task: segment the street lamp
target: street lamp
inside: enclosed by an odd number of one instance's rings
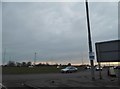
[[[90,28],[89,17],[89,12],[88,5],[88,1],[86,0],[86,7],[87,21],[88,32],[88,36],[89,50],[89,57],[91,65],[91,74],[92,80],[95,80],[94,71],[94,53],[92,49],[92,45],[91,36]]]

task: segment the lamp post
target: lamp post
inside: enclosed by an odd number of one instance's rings
[[[88,3],[87,0],[86,0],[85,4],[86,2],[86,8],[87,22],[88,32],[88,36],[89,50],[89,56],[91,67],[91,74],[92,80],[95,80],[94,71],[94,54],[92,49],[92,45],[91,36],[90,28],[89,15]]]

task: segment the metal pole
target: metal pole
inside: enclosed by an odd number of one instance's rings
[[[89,57],[91,65],[91,74],[92,80],[95,80],[94,71],[94,62],[93,58],[90,57],[95,57],[90,55],[93,53],[92,49],[92,45],[91,36],[90,29],[89,16],[88,4],[87,0],[86,1],[86,9],[87,19],[87,23],[88,27],[87,25],[88,29],[88,36],[89,50]]]
[[[36,61],[36,54],[38,53],[35,52],[34,64],[35,67]]]
[[[99,70],[99,78],[102,79],[102,75],[101,71],[103,71],[99,68],[101,68],[101,64],[102,63],[98,62]]]

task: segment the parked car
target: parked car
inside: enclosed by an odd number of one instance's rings
[[[35,66],[30,65],[32,66],[28,66],[29,68],[33,68]]]
[[[114,69],[120,69],[120,66],[115,66]]]
[[[97,66],[95,68],[96,72],[97,71],[104,69],[100,66],[101,67]]]
[[[73,66],[69,66],[63,69],[61,69],[61,72],[64,73],[70,73],[75,72],[79,69]]]
[[[91,69],[91,67],[90,66],[86,66],[85,69]]]

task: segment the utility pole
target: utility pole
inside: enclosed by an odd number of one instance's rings
[[[84,62],[83,59],[84,61],[84,56],[82,52],[82,66],[83,64],[84,66]]]
[[[6,55],[6,47],[3,53],[3,65],[5,65]]]
[[[86,7],[87,21],[88,32],[88,36],[89,50],[89,57],[91,65],[91,74],[92,80],[95,80],[94,69],[94,54],[92,48],[92,44],[91,37],[90,28],[89,15],[88,2],[87,0],[86,1]]]
[[[34,62],[34,67],[36,63],[36,55],[37,53],[35,51]]]

